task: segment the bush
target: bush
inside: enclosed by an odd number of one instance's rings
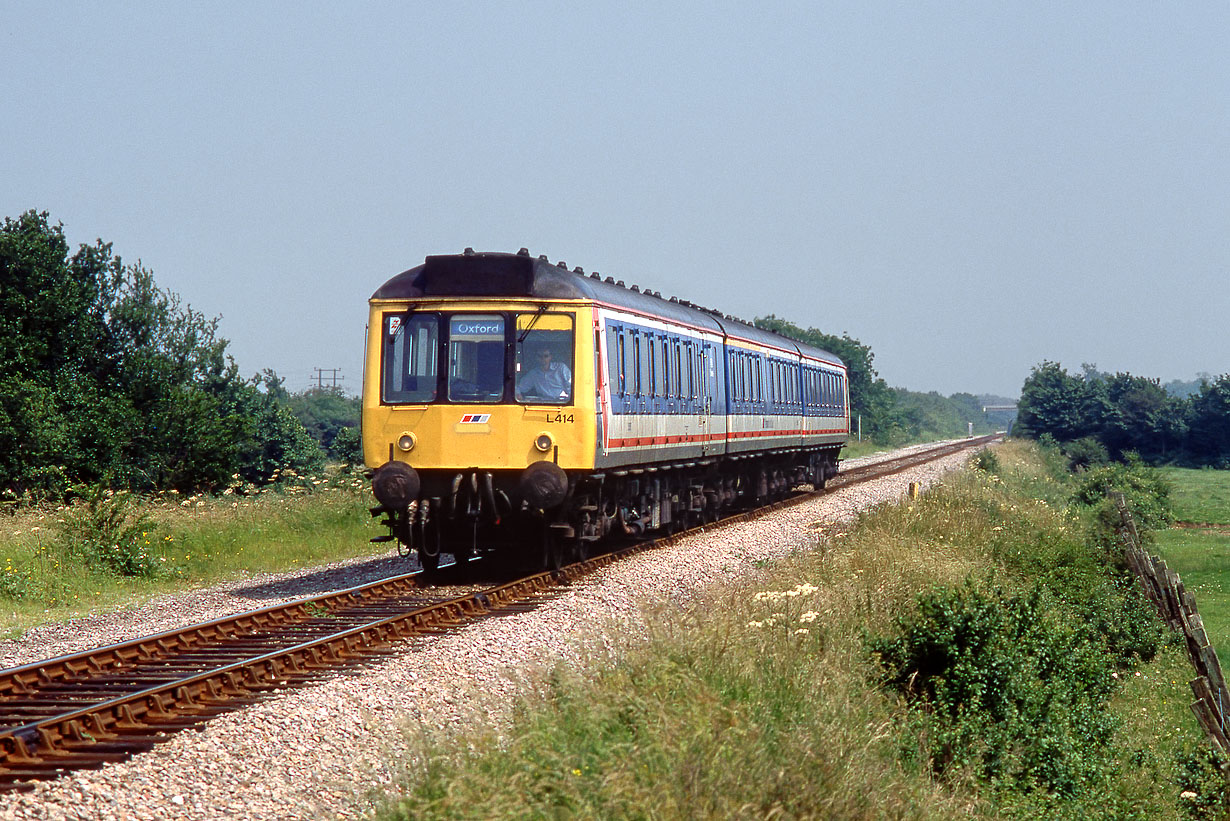
[[[992,450],[984,448],[976,453],[971,462],[973,468],[992,475],[1000,474],[1001,466],[998,458]]]
[[[1122,518],[1109,493],[1123,492],[1126,504],[1142,537],[1149,539],[1149,531],[1167,528],[1174,521],[1170,496],[1171,486],[1158,471],[1145,465],[1130,454],[1126,463],[1111,463],[1088,471],[1080,477],[1072,499],[1073,503],[1092,512],[1090,540],[1109,552],[1120,566],[1124,566],[1121,555],[1123,547],[1119,534]]]
[[[981,591],[968,584],[961,589],[936,591],[919,596],[916,612],[896,619],[897,635],[868,640],[885,673],[884,685],[902,694],[909,705],[914,739],[909,744],[937,776],[972,772],[1000,787],[1027,792],[1037,788],[1069,798],[1100,777],[1108,763],[1106,751],[1114,726],[1105,708],[1115,682],[1106,656],[1084,631],[1072,629],[1049,605],[1041,587],[1023,596]]]
[[[150,553],[150,546],[155,540],[155,526],[147,514],[141,510],[134,496],[127,492],[113,492],[100,485],[77,489],[82,495],[81,501],[69,509],[61,527],[62,543],[71,555],[81,558],[91,566],[108,570],[124,576],[147,577],[156,575],[158,568]]]
[[[1230,785],[1227,781],[1227,770],[1230,764],[1215,748],[1208,744],[1203,744],[1198,747],[1188,751],[1179,758],[1177,780],[1181,792],[1180,797],[1181,806],[1191,818],[1214,820],[1230,817]]]
[[[1069,461],[1069,468],[1075,472],[1103,465],[1109,461],[1109,454],[1106,448],[1095,437],[1083,437],[1067,444],[1063,450]]]
[[[338,431],[332,443],[332,455],[340,459],[348,466],[362,466],[364,462],[361,434],[359,428],[343,428]]]

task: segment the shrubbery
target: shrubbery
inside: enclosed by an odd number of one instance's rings
[[[886,672],[886,683],[903,694],[914,707],[912,718],[925,743],[926,764],[938,775],[969,770],[994,783],[1020,792],[1038,789],[1070,796],[1083,784],[1095,779],[1105,765],[1104,747],[1114,727],[1104,707],[1114,688],[1113,668],[1105,651],[1086,631],[1071,628],[1040,587],[1024,595],[980,590],[968,585],[962,589],[936,591],[919,596],[917,612],[897,619],[898,635],[870,641]]]
[[[1074,484],[1062,483],[1051,504],[1035,498],[1038,510],[1060,518],[1061,526],[1022,527],[1018,522],[987,546],[1000,569],[980,582],[969,577],[963,586],[936,588],[918,596],[913,607],[897,617],[890,632],[867,639],[883,676],[883,684],[904,698],[908,719],[901,736],[903,754],[946,782],[972,776],[1009,796],[1041,795],[1039,807],[1072,800],[1070,808],[1088,807],[1089,796],[1122,765],[1123,752],[1112,743],[1116,729],[1108,703],[1122,675],[1155,659],[1168,638],[1163,624],[1119,559],[1118,513],[1107,498],[1108,490],[1123,491],[1142,528],[1163,527],[1170,521],[1168,488],[1156,471],[1131,458],[1126,464],[1103,465],[1078,474]],[[987,475],[986,484],[993,489],[1015,480],[997,461],[977,455],[971,463]],[[1041,463],[1061,470],[1063,459],[1056,447],[1041,448]]]
[[[157,287],[151,273],[139,265],[126,265],[101,241],[71,254],[61,226],[49,224],[48,216],[31,211],[0,225],[0,382],[0,486],[10,498],[64,497],[72,485],[98,483],[105,478],[119,488],[142,491],[173,488],[183,491],[220,488],[237,472],[254,481],[266,481],[278,468],[313,469],[322,459],[321,451],[270,387],[272,377],[241,379],[214,321],[180,304],[178,297]]]
[[[149,514],[140,507],[136,499],[128,492],[114,492],[101,485],[81,489],[82,499],[66,511],[61,529],[61,540],[71,555],[84,561],[92,567],[109,570],[123,576],[150,577],[156,575],[158,568],[149,548],[156,539],[156,528]]]

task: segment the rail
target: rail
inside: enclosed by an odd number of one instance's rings
[[[812,498],[816,493],[806,493],[655,541],[635,544],[570,565],[555,573],[540,573],[478,592],[441,598],[437,588],[422,587],[415,572],[336,592],[264,608],[175,630],[0,671],[0,792],[28,788],[34,780],[54,778],[68,771],[119,761],[169,738],[176,731],[201,725],[211,717],[266,698],[279,691],[399,652],[397,645],[407,639],[456,629],[477,619],[535,605],[564,586],[626,556],[677,542],[688,534],[761,517]],[[831,486],[843,487],[896,473],[923,462],[989,442],[996,437],[982,437],[863,466],[838,477]]]

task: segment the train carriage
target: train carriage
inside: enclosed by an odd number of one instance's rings
[[[555,566],[612,532],[634,534],[708,520],[739,501],[773,497],[800,483],[822,484],[832,474],[849,431],[845,368],[838,357],[692,305],[532,257],[524,249],[517,254],[467,252],[433,257],[383,284],[371,298],[363,398],[364,459],[373,473],[373,490],[390,535],[417,552],[424,567],[435,568],[443,551],[464,559],[483,549]]]

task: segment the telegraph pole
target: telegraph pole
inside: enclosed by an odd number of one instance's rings
[[[344,376],[339,375],[342,369],[338,368],[327,369],[323,368],[314,368],[318,390],[323,390],[328,379],[330,389],[336,392],[339,388],[338,383],[344,380]],[[328,372],[328,377],[325,376]]]

